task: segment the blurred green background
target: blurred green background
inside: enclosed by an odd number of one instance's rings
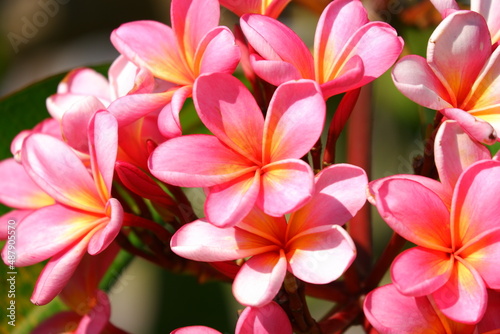
[[[118,54],[109,41],[110,32],[122,23],[135,20],[148,19],[156,20],[169,24],[169,0],[130,0],[1,0],[0,10],[0,159],[10,157],[9,142],[20,131],[31,127],[48,116],[45,107],[45,98],[54,93],[63,73],[77,67],[110,64]],[[232,297],[229,285],[213,282],[198,284],[195,278],[170,274],[142,260],[134,260],[110,292],[112,303],[112,323],[134,334],[167,333],[178,327],[196,324],[210,326],[227,333],[233,333],[238,310],[242,308]],[[373,121],[373,164],[371,179],[402,173],[410,173],[412,160],[423,151],[423,137],[425,126],[433,117],[433,113],[418,107],[396,91],[388,72],[373,83],[372,98],[373,118],[367,122]],[[391,0],[365,1],[372,18],[386,21],[394,26],[405,39],[407,53],[424,55],[429,35],[439,18],[427,2]],[[295,30],[311,47],[318,18],[318,9],[329,1],[318,0],[293,1],[280,18]],[[33,307],[28,300],[34,282],[42,265],[20,269],[17,277],[18,291],[18,326],[23,322],[35,324],[49,312],[51,307]],[[374,228],[375,254],[380,254],[391,232],[374,211]],[[238,18],[223,8],[221,24],[233,27]],[[3,289],[5,282],[1,280],[0,309],[4,310],[8,301]],[[320,316],[325,310],[318,301],[312,307],[315,314]],[[343,138],[339,144],[338,163],[346,160],[342,148]],[[0,325],[0,331],[13,332],[2,318]],[[16,333],[26,332],[26,328],[16,327]],[[0,268],[0,277],[4,277],[7,268]],[[330,101],[330,118],[335,105]],[[2,212],[8,211],[4,206]]]

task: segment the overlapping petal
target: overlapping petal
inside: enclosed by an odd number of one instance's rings
[[[260,307],[271,302],[278,292],[281,286],[286,274],[287,263],[286,258],[282,250],[278,252],[268,252],[254,256],[244,263],[237,275],[233,283],[233,293],[236,299],[242,304],[248,306]]]
[[[220,0],[220,4],[235,13],[236,15],[241,16],[247,13],[253,13],[265,15],[270,17],[277,18],[286,6],[291,0],[228,0]]]
[[[480,13],[486,20],[491,34],[492,44],[498,43],[500,40],[500,5],[498,1],[492,0],[472,0],[471,3],[471,10]]]
[[[236,334],[271,334],[273,333],[292,334],[292,328],[286,312],[274,301],[260,307],[248,307],[240,314],[235,331]]]

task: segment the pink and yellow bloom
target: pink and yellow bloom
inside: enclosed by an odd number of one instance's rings
[[[219,26],[220,7],[218,0],[173,0],[171,4],[171,17],[172,27],[153,21],[140,21],[125,23],[115,30],[111,36],[111,41],[118,51],[137,66],[146,68],[157,78],[176,85],[165,93],[169,95],[169,102],[161,112],[159,118],[159,129],[164,136],[170,138],[181,134],[181,127],[179,119],[179,113],[186,99],[191,96],[194,82],[199,75],[207,73],[232,73],[240,61],[240,52],[235,43],[233,34],[227,27]]]
[[[206,262],[228,261],[249,258],[241,267],[233,283],[233,294],[242,305],[259,307],[268,303],[276,296],[288,271],[303,281],[315,284],[326,284],[339,278],[350,265],[356,256],[356,250],[353,242],[348,234],[341,226],[353,217],[366,201],[365,188],[367,184],[366,173],[359,167],[342,164],[338,164],[322,170],[316,177],[315,191],[312,198],[304,207],[292,213],[288,222],[284,216],[272,217],[255,208],[241,221],[233,227],[220,228],[208,223],[204,218],[185,225],[174,234],[171,241],[171,248],[176,254],[189,259]]]
[[[23,142],[22,155],[22,163],[27,173],[38,186],[57,202],[38,209],[23,219],[17,230],[16,250],[17,254],[15,266],[28,266],[50,258],[37,281],[31,300],[36,304],[45,304],[52,300],[65,286],[86,252],[92,255],[100,253],[113,241],[122,226],[123,212],[121,204],[111,196],[111,186],[117,149],[117,121],[109,112],[102,111],[95,114],[89,125],[90,172],[72,149],[63,142],[51,136],[37,133],[28,136]],[[8,256],[4,250],[2,256],[5,262]]]
[[[254,14],[243,15],[240,21],[242,29],[251,46],[255,49],[256,53],[251,55],[251,63],[256,74],[266,81],[276,86],[290,80],[296,80],[301,78],[315,80],[320,84],[325,99],[337,94],[342,93],[363,86],[381,75],[392,66],[400,54],[404,43],[391,26],[382,22],[369,22],[366,10],[360,0],[337,0],[330,3],[322,13],[316,31],[314,46],[314,57],[301,39],[289,28],[275,19],[265,16]]]
[[[318,86],[315,82],[308,80],[287,83],[277,89],[271,101],[265,118],[250,92],[241,82],[231,75],[222,73],[201,76],[195,84],[194,99],[201,120],[214,135],[189,135],[171,139],[157,147],[149,160],[149,168],[152,174],[164,182],[183,187],[207,187],[207,199],[205,203],[205,213],[208,221],[220,227],[234,225],[248,214],[255,204],[268,215],[280,216],[294,210],[305,203],[311,196],[314,180],[312,168],[300,159],[311,149],[320,136],[325,118],[325,104]]]
[[[235,13],[236,15],[241,16],[247,13],[252,13],[264,15],[274,18],[278,17],[291,0],[219,0],[220,4]]]
[[[500,184],[500,162],[493,160],[485,160],[474,163],[463,171],[455,184],[450,207],[435,191],[421,183],[402,177],[392,177],[376,181],[375,186],[370,188],[372,199],[382,217],[394,231],[417,246],[403,252],[395,259],[391,268],[392,281],[402,294],[415,297],[431,295],[438,309],[449,318],[458,322],[474,324],[482,320],[488,302],[487,289],[500,289],[500,279],[495,270],[500,264],[500,220],[497,210],[500,204],[497,194]]]
[[[438,110],[447,118],[455,120],[475,139],[484,143],[491,144],[500,139],[500,96],[498,92],[500,88],[500,48],[492,49],[490,33],[485,19],[478,13],[471,11],[455,11],[444,19],[430,37],[427,52],[427,59],[413,55],[407,56],[400,60],[395,66],[392,73],[393,79],[398,89],[411,100],[427,108]]]
[[[476,325],[463,324],[452,320],[443,315],[430,296],[417,297],[413,297],[402,295],[392,283],[376,289],[370,292],[367,296],[364,302],[364,312],[367,318],[376,330],[381,334],[427,334],[431,333],[436,334],[491,334],[498,333],[498,328],[500,328],[500,319],[497,315],[500,314],[500,293],[492,290],[488,290],[488,305],[484,316],[480,322]]]

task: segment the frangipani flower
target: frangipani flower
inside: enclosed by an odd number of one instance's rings
[[[471,165],[460,176],[455,185],[451,204],[451,208],[431,189],[413,180],[394,177],[377,181],[377,186],[370,189],[377,208],[382,217],[394,231],[417,246],[403,252],[395,259],[391,268],[392,281],[402,294],[415,297],[431,295],[440,311],[454,321],[471,324],[479,322],[485,313],[487,302],[487,288],[500,289],[500,277],[497,273],[497,269],[500,264],[500,217],[498,213],[500,198],[497,194],[500,186],[500,162],[495,160],[484,160]]]
[[[261,307],[246,307],[244,311],[239,316],[235,331],[235,334],[274,334],[278,333],[283,334],[292,334],[292,327],[285,311],[275,302],[271,302]],[[171,332],[171,334],[221,334],[219,331],[205,326],[190,326],[177,329]]]
[[[476,325],[470,325],[457,322],[447,318],[437,307],[431,296],[413,297],[402,295],[393,284],[389,284],[371,291],[367,296],[364,302],[364,312],[367,318],[377,331],[381,334],[477,334],[489,333],[492,334],[499,332],[500,324],[500,293],[492,290],[488,290],[488,298],[489,302],[484,316],[480,322]]]
[[[301,78],[315,80],[320,84],[325,99],[337,94],[342,93],[363,86],[381,75],[392,66],[400,54],[403,46],[403,41],[391,26],[382,22],[369,22],[366,11],[360,0],[335,0],[326,7],[321,16],[316,31],[314,47],[314,58],[302,40],[288,27],[276,20],[269,17],[255,14],[243,15],[240,21],[242,30],[251,45],[258,54],[251,55],[251,62],[256,74],[268,82],[277,86],[284,82]]]
[[[470,0],[470,8],[471,10],[480,14],[484,17],[487,23],[488,27],[490,31],[492,43],[494,45],[498,45],[500,38],[500,2],[496,0]],[[455,0],[430,0],[436,8],[441,14],[444,18],[455,11],[460,9],[460,8]]]
[[[111,36],[111,41],[118,51],[138,66],[146,68],[157,78],[175,84],[175,87],[166,92],[171,95],[171,101],[161,112],[159,120],[159,127],[162,134],[170,138],[181,134],[179,112],[187,98],[191,96],[194,82],[199,75],[206,73],[232,73],[235,69],[239,62],[240,56],[239,50],[235,43],[233,33],[226,27],[218,26],[220,8],[218,0],[172,0],[171,5],[171,16],[172,28],[156,21],[139,21],[126,23],[114,30]]]
[[[25,170],[35,183],[57,202],[39,209],[23,219],[17,230],[16,250],[17,254],[15,266],[26,266],[50,259],[38,279],[31,300],[36,304],[45,304],[52,300],[63,288],[77,267],[86,251],[93,256],[106,249],[116,236],[121,228],[123,217],[123,210],[118,200],[111,198],[111,185],[117,149],[117,123],[115,118],[105,110],[95,114],[89,125],[89,139],[91,174],[72,149],[63,142],[49,135],[34,133],[24,140],[22,152],[22,160]],[[4,251],[2,255],[5,262],[8,256]]]
[[[304,281],[315,284],[326,284],[340,277],[353,261],[356,254],[354,243],[346,231],[341,226],[353,217],[366,201],[365,188],[367,181],[366,173],[359,167],[343,164],[337,164],[322,170],[316,177],[315,192],[310,202],[292,214],[288,222],[285,217],[272,217],[255,208],[240,222],[233,227],[220,228],[208,223],[204,218],[185,225],[175,233],[171,240],[171,249],[178,255],[196,261],[211,262],[236,260],[250,257],[241,267],[233,282],[233,293],[238,301],[243,305],[259,307],[268,303],[275,297],[281,287],[287,271]]]
[[[101,280],[119,251],[119,247],[113,242],[106,250],[99,254],[94,256],[86,254],[83,258],[75,272],[59,295],[62,300],[71,310],[57,313],[44,321],[33,330],[32,334],[61,333],[69,333],[82,334],[91,333],[114,334],[125,334],[126,332],[116,327],[110,323],[111,309],[111,303],[106,293],[99,289],[99,284]]]
[[[413,55],[407,56],[400,60],[395,66],[392,73],[393,79],[398,89],[406,96],[417,103],[431,109],[439,110],[446,118],[456,120],[472,137],[481,142],[491,144],[498,139],[500,132],[500,96],[498,92],[500,88],[500,48],[492,51],[490,35],[486,22],[480,14],[470,11],[456,11],[449,15],[443,20],[430,37],[427,52],[427,59]]]
[[[288,4],[292,0],[219,0],[220,4],[235,13],[236,15],[241,16],[247,13],[253,13],[265,15],[270,17],[277,18]]]
[[[325,118],[325,104],[318,86],[315,82],[307,80],[287,83],[277,89],[270,103],[265,121],[260,109],[248,89],[237,79],[230,75],[221,73],[201,76],[195,84],[194,99],[201,120],[214,135],[192,135],[173,138],[162,144],[152,153],[149,166],[151,173],[164,182],[183,187],[207,187],[207,199],[205,203],[205,211],[208,221],[218,226],[232,226],[247,215],[255,204],[269,215],[278,216],[291,212],[306,202],[310,198],[313,187],[313,173],[311,167],[300,159],[311,149],[320,136]]]

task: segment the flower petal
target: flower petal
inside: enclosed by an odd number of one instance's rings
[[[264,125],[264,119],[261,111],[252,95],[244,85],[236,78],[228,74],[222,73],[215,73],[201,76],[196,80],[194,87],[193,96],[195,105],[201,120],[214,135],[225,144],[237,152],[256,163],[260,163],[262,158],[262,136]]]
[[[372,189],[377,209],[382,217],[394,231],[406,239],[420,246],[446,252],[451,250],[450,219],[450,215],[448,209],[443,201],[433,191],[421,184],[409,179],[387,178],[382,181],[377,189]]]
[[[469,11],[457,11],[447,16],[436,29],[430,37],[427,52],[427,58],[429,65],[440,79],[442,83],[446,85],[450,93],[454,95],[454,101],[449,102],[455,107],[460,107],[461,102],[466,98],[479,73],[485,64],[491,53],[491,41],[487,25],[483,17],[475,12]]]
[[[259,194],[260,184],[260,170],[254,172],[250,172],[235,179],[220,185],[210,187],[204,207],[207,220],[213,224],[220,227],[226,227],[233,226],[244,218],[254,206]]]
[[[482,319],[477,325],[478,331],[480,333],[487,333],[491,334],[498,333],[500,326],[500,317],[497,315],[500,314],[500,291],[488,290],[488,304],[487,309]]]
[[[257,200],[257,206],[266,213],[272,216],[280,216],[293,211],[308,201],[311,197],[314,187],[314,175],[310,166],[302,160],[294,159],[288,159],[275,162],[267,165],[262,168],[262,174],[260,194]]]
[[[296,277],[306,282],[317,284],[324,284],[329,283],[337,279],[344,273],[354,260],[356,255],[356,249],[354,243],[348,233],[341,227],[337,225],[321,226],[315,229],[309,230],[307,234],[303,234],[287,244],[287,249],[290,250],[286,254],[290,270]]]
[[[286,313],[276,302],[273,301],[261,307],[247,307],[239,316],[235,332],[237,334],[270,334],[275,333],[288,334],[292,334],[292,327]]]
[[[73,311],[62,311],[64,312],[59,312],[42,321],[36,328],[32,330],[31,334],[44,334],[54,332],[59,333],[63,333],[69,330],[75,330],[82,317]]]
[[[153,152],[149,160],[149,168],[152,174],[162,181],[175,185],[186,187],[208,187],[227,182],[257,169],[252,163],[220,142],[216,137],[208,135],[189,135],[170,139],[157,147]]]
[[[23,164],[27,172],[34,181],[48,194],[58,202],[72,207],[94,212],[102,212],[103,204],[96,189],[95,184],[85,166],[71,148],[61,141],[48,135],[40,134],[33,134],[24,141],[22,154],[23,158]]]
[[[500,11],[499,2],[492,0],[476,0],[471,2],[471,10],[479,13],[486,19],[491,35],[492,40],[492,44],[498,43],[500,40]]]
[[[444,18],[450,13],[450,9],[454,10],[458,10],[460,9],[456,1],[454,0],[431,0],[432,3],[442,16]]]
[[[252,54],[250,56],[250,63],[253,70],[258,76],[272,85],[278,86],[288,81],[297,80],[301,79],[302,77],[301,73],[290,63],[279,60],[266,60],[259,56],[260,55]]]
[[[469,265],[464,261],[458,258],[454,265],[453,272],[449,281],[442,287],[432,294],[437,306],[443,313],[447,317],[458,322],[469,324],[474,324],[480,321],[486,311],[487,303],[487,291],[483,281],[478,273]]]
[[[184,327],[177,329],[176,329],[169,334],[220,334],[222,333],[214,329],[204,326],[186,326],[188,327]]]
[[[332,224],[342,225],[352,218],[366,202],[366,187],[368,180],[364,170],[356,166],[345,164],[336,164],[324,169],[316,175],[314,192],[310,201],[301,209],[293,213],[289,221],[288,230],[288,237],[292,238],[300,233],[319,226],[334,225]]]
[[[490,145],[494,143],[497,139],[498,135],[493,127],[488,122],[465,111],[460,109],[452,108],[442,109],[441,112],[445,117],[449,119],[454,120],[461,126],[463,130],[467,132],[472,138],[481,143],[484,143]]]
[[[278,252],[268,252],[254,256],[244,263],[237,275],[233,283],[233,294],[239,303],[248,306],[260,307],[272,301],[280,289],[286,274],[286,269],[287,265],[286,258],[283,251]]]
[[[240,22],[241,27],[249,43],[256,51],[263,58],[267,60],[282,61],[289,63],[301,73],[301,77],[307,79],[314,79],[314,65],[312,55],[304,43],[294,31],[275,19],[263,15],[253,14],[246,14],[241,17]]]
[[[370,292],[365,299],[363,309],[368,320],[378,332],[390,334],[438,334],[447,333],[443,325],[427,297],[412,297],[406,296],[400,293],[392,283],[378,288]]]
[[[251,256],[275,250],[276,246],[269,242],[268,240],[248,231],[236,227],[220,228],[215,226],[204,219],[201,219],[185,225],[178,230],[173,236],[170,243],[173,252],[182,257],[196,261],[211,262],[227,261],[245,258]]]
[[[197,75],[208,73],[226,73],[230,74],[234,72],[239,63],[241,57],[239,47],[236,45],[235,38],[231,31],[226,27],[216,27],[210,31],[200,43],[196,51],[194,68]]]
[[[264,153],[263,161],[265,164],[285,159],[296,158],[301,158],[314,146],[321,134],[325,120],[326,112],[326,106],[319,86],[314,81],[308,80],[301,80],[293,82],[285,83],[277,88],[271,100],[265,120],[264,129],[263,149]],[[301,136],[297,136],[300,130]]]
[[[392,280],[400,292],[406,295],[417,297],[428,295],[442,287],[449,279],[453,269],[454,260],[450,254],[443,252],[421,247],[415,247],[405,251],[396,257],[391,267],[391,274]]]
[[[125,23],[111,33],[111,41],[117,50],[138,66],[145,67],[158,78],[181,85],[192,84],[195,79],[191,70],[187,65],[179,52],[179,48],[174,33],[171,28],[159,22],[145,20]]]
[[[445,121],[440,127],[436,136],[435,143],[435,147],[434,151],[436,164],[441,182],[448,192],[452,193],[455,185],[462,172],[470,165],[478,161],[486,159],[491,159],[491,154],[487,148],[477,142],[472,140],[461,128],[458,123],[450,121]]]
[[[117,199],[111,198],[108,202],[106,207],[106,211],[108,211],[109,217],[105,217],[103,221],[101,222],[102,226],[100,229],[95,232],[89,242],[88,249],[88,253],[92,255],[96,255],[106,249],[116,237],[120,231],[123,221],[123,209],[121,205]]]
[[[100,217],[75,210],[71,210],[64,206],[57,204],[36,210],[24,218],[17,228],[16,251],[17,255],[16,262],[16,266],[28,266],[45,260],[79,241],[86,235],[91,232]],[[5,261],[7,255],[6,248],[2,254]]]
[[[454,225],[453,229],[456,242],[457,248],[467,244],[471,240],[483,233],[498,228],[499,224],[498,213],[498,207],[500,207],[500,199],[497,195],[500,184],[500,162],[493,160],[485,160],[477,163],[468,168],[462,175],[457,184],[454,195],[452,210],[452,221]]]
[[[430,109],[439,110],[452,107],[453,99],[449,94],[444,86],[428,64],[425,58],[414,55],[408,55],[397,62],[392,71],[392,78],[397,88],[408,98],[417,103]]]
[[[35,209],[46,206],[51,205],[55,203],[54,199],[52,198],[39,187],[29,176],[22,165],[11,158],[0,161],[0,173],[2,176],[0,179],[0,203],[13,208],[26,209]]]
[[[182,134],[182,130],[179,117],[180,110],[181,110],[187,98],[191,96],[192,92],[192,86],[188,85],[180,88],[176,90],[172,97],[172,100],[163,108],[159,114],[158,119],[158,127],[160,132],[163,136],[167,138],[171,138],[179,136]]]

